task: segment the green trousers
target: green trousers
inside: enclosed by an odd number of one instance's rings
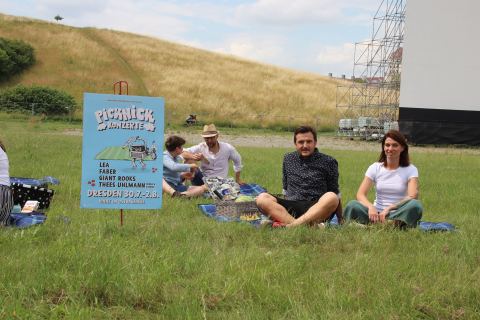
[[[405,223],[411,227],[416,227],[417,223],[421,219],[423,210],[421,203],[417,199],[413,199],[406,202],[396,209],[389,212],[386,219],[393,220],[397,220],[401,221]],[[344,216],[346,220],[354,220],[362,224],[366,224],[370,223],[368,212],[368,208],[366,207],[358,201],[352,200],[346,205],[344,212]]]

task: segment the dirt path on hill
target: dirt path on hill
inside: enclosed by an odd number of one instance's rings
[[[292,137],[283,135],[275,135],[271,134],[265,135],[241,135],[221,134],[220,140],[231,144],[238,147],[277,147],[294,148]],[[380,151],[380,147],[379,142],[374,141],[354,140],[332,136],[318,136],[318,143],[319,149],[363,151]],[[429,147],[417,146],[410,146],[411,152],[426,153],[455,154],[461,154],[480,155],[480,148],[441,147],[427,146]],[[188,132],[176,131],[166,131],[165,136],[174,134],[181,136],[186,140],[188,145],[203,142],[201,135]],[[80,135],[83,133],[79,130],[68,130],[63,134],[72,135]]]
[[[148,90],[142,78],[139,74],[120,53],[119,49],[112,47],[112,45],[103,39],[96,33],[95,29],[89,28],[83,28],[79,30],[81,30],[86,37],[93,41],[98,43],[101,47],[105,49],[116,59],[118,64],[127,72],[134,81],[134,82],[138,87],[139,91],[139,95],[148,96],[149,94]]]

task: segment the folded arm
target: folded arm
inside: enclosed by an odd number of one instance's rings
[[[175,162],[172,158],[168,157],[164,157],[163,162],[163,166],[168,169],[175,172],[183,172],[188,171],[193,167],[195,167],[196,169],[197,165],[195,164],[189,164],[179,163]]]
[[[418,197],[418,179],[417,177],[413,177],[408,180],[407,189],[407,193],[406,197],[399,201],[399,202],[392,204],[386,208],[381,212],[381,214],[388,215],[389,212],[398,208],[410,200],[419,198]]]

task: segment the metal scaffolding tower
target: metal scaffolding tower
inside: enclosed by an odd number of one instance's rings
[[[352,131],[352,135],[362,135],[374,133],[382,134],[384,126],[389,127],[390,123],[397,121],[398,115],[400,88],[400,80],[404,33],[406,0],[382,0],[373,20],[372,40],[356,43],[355,48],[353,74],[352,79],[337,87],[337,99],[336,103],[339,122],[339,131],[341,135],[357,127],[357,132],[363,132],[366,134],[356,134]]]

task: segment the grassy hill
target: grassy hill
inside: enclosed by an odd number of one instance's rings
[[[83,92],[113,93],[113,82],[120,80],[128,81],[130,95],[162,96],[166,99],[167,121],[175,123],[183,122],[188,113],[198,113],[200,121],[215,121],[220,124],[243,126],[282,127],[302,123],[310,123],[322,129],[332,128],[335,123],[335,107],[336,81],[327,77],[294,71],[249,61],[139,35],[103,29],[87,28],[77,28],[44,21],[0,14],[0,37],[25,40],[36,49],[37,64],[26,72],[5,83],[0,84],[1,89],[19,84],[47,86],[64,90],[73,95],[81,106]],[[81,109],[74,116],[81,119]]]

